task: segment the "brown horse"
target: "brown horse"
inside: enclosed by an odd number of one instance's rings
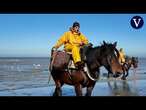
[[[123,74],[122,78],[120,79],[125,80],[126,80],[126,78],[129,74],[129,70],[132,66],[134,69],[138,67],[138,58],[136,57],[132,57],[126,56],[125,58],[125,62],[122,66],[124,71]],[[108,78],[111,76],[113,76],[113,74],[108,72]],[[113,77],[118,77],[122,74],[117,74],[119,75],[115,74],[117,75]]]
[[[138,58],[136,57],[130,57],[126,56],[125,60],[125,64],[124,62],[123,66],[127,74],[126,73],[125,78],[129,75],[129,70],[132,66],[134,69],[138,67]]]
[[[123,73],[123,70],[121,66],[118,61],[116,54],[116,51],[118,56],[119,54],[116,48],[117,42],[113,43],[106,43],[104,40],[103,43],[101,46],[95,47],[90,47],[85,53],[86,59],[85,63],[87,64],[88,69],[90,73],[90,76],[90,77],[86,74],[87,73],[82,70],[78,69],[79,70],[73,70],[70,72],[66,69],[67,65],[63,66],[60,66],[63,68],[57,69],[52,66],[51,73],[52,76],[56,86],[53,96],[60,96],[62,95],[61,88],[63,85],[64,84],[74,85],[76,94],[78,96],[82,96],[82,88],[87,87],[86,96],[91,96],[93,88],[94,88],[96,81],[98,81],[100,72],[100,67],[103,66],[109,71],[113,73],[114,74],[119,73]],[[59,59],[61,64],[63,61],[60,59]],[[95,79],[95,78],[98,80],[92,80]],[[92,77],[92,78],[93,79],[89,78]]]

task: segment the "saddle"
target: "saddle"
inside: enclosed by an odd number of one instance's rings
[[[50,66],[50,70],[54,69],[57,70],[63,70],[67,68],[70,58],[71,57],[70,54],[66,53],[68,52],[62,51],[53,51],[51,57]]]
[[[75,66],[74,61],[73,63],[72,53],[71,52],[61,51],[52,51],[50,65],[50,70],[52,70],[52,68],[56,70],[65,70],[68,69],[66,70],[71,69],[77,69]],[[80,49],[81,60],[83,61],[83,64],[86,60],[86,55],[85,55],[87,51],[89,48],[90,47],[93,45],[89,44],[84,46]]]

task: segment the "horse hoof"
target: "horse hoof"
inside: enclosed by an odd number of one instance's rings
[[[116,74],[112,76],[115,78],[120,77],[118,76],[120,75]]]
[[[123,80],[126,80],[126,78],[124,77],[120,78]]]

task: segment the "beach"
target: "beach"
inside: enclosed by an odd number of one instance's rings
[[[136,80],[135,82],[133,81],[120,81],[102,82],[97,82],[93,90],[92,95],[93,96],[146,96],[146,80]],[[54,92],[55,86],[49,86],[45,87],[41,87],[31,88],[17,89],[13,89],[5,91],[0,91],[0,96],[52,96],[53,92]],[[75,94],[74,87],[69,85],[64,85],[62,88],[62,96],[75,96]],[[84,96],[86,92],[86,88],[83,88],[83,94]]]
[[[52,78],[51,79],[48,84],[48,78],[50,74],[48,70],[49,61],[48,58],[0,58],[0,96],[52,96],[53,93],[55,88],[54,82]],[[133,69],[130,69],[129,74],[126,81],[124,81],[119,78],[113,78],[107,79],[106,74],[107,76],[107,71],[103,68],[101,68],[101,73],[99,81],[97,81],[92,93],[92,96],[146,96],[146,69],[145,67],[146,63],[146,59],[140,59],[138,68],[136,69],[136,73],[133,73]],[[69,85],[63,85],[62,90],[62,96],[75,96],[75,94],[74,87]],[[83,94],[84,96],[86,92],[86,88],[83,88]]]

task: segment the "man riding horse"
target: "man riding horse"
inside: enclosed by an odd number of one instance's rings
[[[66,52],[70,52],[72,53],[72,57],[75,65],[77,69],[78,67],[79,69],[83,67],[83,62],[81,60],[80,52],[80,48],[89,43],[88,42],[88,41],[86,37],[79,31],[80,27],[80,24],[78,22],[74,22],[72,27],[71,27],[69,31],[64,33],[57,42],[55,46],[53,46],[53,49],[57,49],[56,50],[61,46],[64,44],[64,49]]]
[[[86,86],[86,91],[85,96],[91,96],[93,89],[96,83],[99,79],[100,73],[100,67],[104,66],[106,70],[115,75],[116,74],[122,74],[123,72],[122,66],[121,65],[118,60],[117,55],[119,56],[118,50],[116,48],[117,42],[113,43],[106,43],[104,40],[102,45],[101,43],[101,46],[92,47],[86,48],[87,45],[83,46],[83,50],[81,47],[81,54],[82,52],[86,54],[83,55],[85,56],[83,60],[86,63],[84,63],[87,70],[77,69],[72,69],[68,68],[68,61],[70,57],[70,56],[67,52],[59,51],[52,51],[52,56],[50,61],[51,65],[49,69],[51,70],[50,73],[55,83],[55,87],[56,86],[54,91],[53,96],[61,96],[62,94],[62,89],[61,89],[64,84],[73,85],[75,90],[76,96],[81,96],[83,95],[82,88],[85,88]],[[81,55],[81,60],[82,58],[82,54]]]
[[[79,31],[80,25],[78,22],[74,22],[72,28],[71,26],[70,31],[64,33],[64,35],[60,37],[60,38],[56,44],[53,48],[51,52],[51,56],[49,69],[56,86],[54,91],[53,96],[61,96],[62,92],[61,87],[65,84],[74,85],[75,91],[77,96],[81,96],[83,95],[82,90],[82,88],[86,87],[86,91],[85,95],[87,96],[91,96],[91,94],[95,85],[96,81],[100,80],[99,79],[100,71],[100,67],[103,66],[109,71],[114,74],[119,74],[123,73],[123,71],[122,66],[121,66],[115,53],[119,54],[118,50],[116,48],[117,42],[113,43],[106,43],[104,40],[102,45],[100,46],[92,47],[92,44],[88,42],[87,38],[81,33]],[[70,60],[72,63],[72,59],[76,67],[75,69],[69,68]],[[63,45],[64,43],[64,50],[66,51],[53,51],[58,49],[59,47]],[[72,55],[68,54],[68,52],[72,52]]]
[[[118,58],[119,62],[123,68],[124,72],[123,73],[122,79],[125,80],[126,80],[126,76],[127,77],[129,73],[129,69],[130,69],[132,65],[135,70],[138,66],[138,58],[136,57],[130,57],[126,55],[125,54],[123,48],[120,48],[119,53],[119,54]],[[113,74],[108,72],[108,79],[111,75],[112,76],[114,75]],[[117,76],[113,76],[116,77],[119,77],[119,75],[115,75]]]
[[[125,62],[125,54],[123,48],[120,48],[119,53],[119,62],[123,65]]]

